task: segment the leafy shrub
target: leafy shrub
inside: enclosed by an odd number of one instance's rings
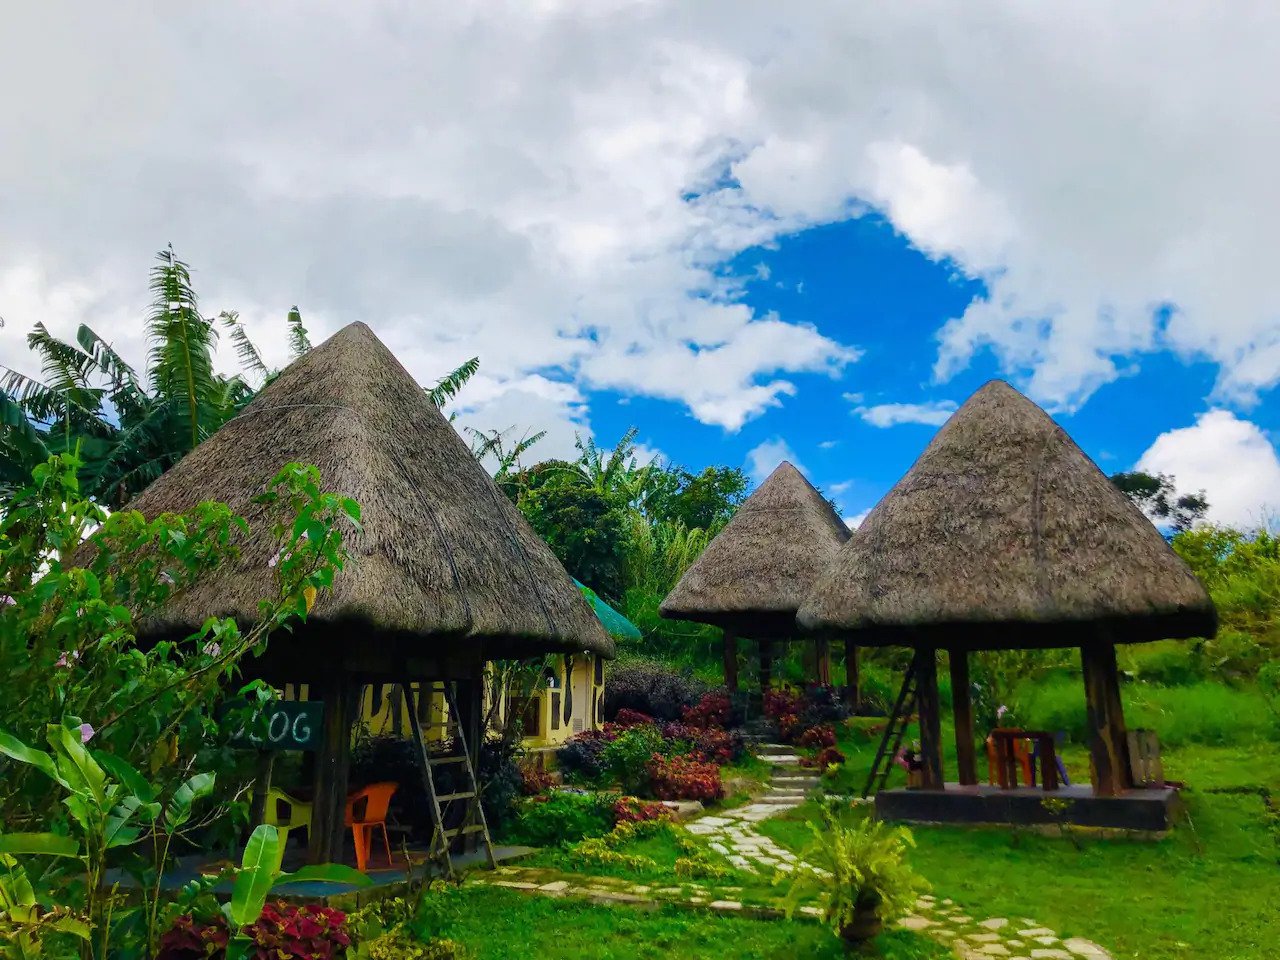
[[[584,783],[596,783],[606,774],[606,768],[603,754],[612,738],[599,731],[585,731],[570,738],[557,752],[557,759],[560,769],[567,780]]]
[[[532,796],[547,792],[554,785],[554,780],[550,773],[530,763],[526,763],[519,766],[521,778],[521,791],[524,796]]]
[[[575,860],[595,865],[615,867],[635,872],[659,869],[654,858],[641,854],[626,853],[623,848],[636,841],[657,836],[665,836],[673,842],[680,853],[674,864],[676,876],[686,879],[721,879],[731,876],[733,872],[726,866],[715,861],[707,848],[685,828],[668,818],[620,822],[608,835],[583,841],[571,848]]]
[[[849,710],[838,690],[832,685],[813,684],[807,687],[801,701],[800,719],[804,729],[826,724],[831,724],[842,721],[849,716]]]
[[[822,749],[813,757],[808,757],[800,759],[800,765],[825,771],[829,766],[844,763],[847,759],[843,753],[832,745]]]
[[[646,767],[651,758],[657,755],[666,756],[680,748],[680,742],[665,739],[656,726],[651,724],[631,727],[605,746],[602,756],[602,761],[607,774],[620,784],[626,793],[635,794],[644,792],[648,779]]]
[[[277,960],[294,957],[312,960],[330,960],[344,956],[351,941],[345,925],[345,915],[336,909],[311,905],[297,906],[281,902],[267,905],[258,920],[244,931],[252,941],[247,954],[256,960]],[[215,914],[206,922],[184,915],[177,918],[172,928],[161,937],[159,960],[201,960],[225,957],[229,934],[226,918]]]
[[[695,800],[706,802],[723,798],[724,791],[719,768],[715,764],[700,762],[687,757],[664,757],[656,756],[647,764],[652,792],[658,798],[664,800]]]
[[[617,824],[674,818],[672,810],[659,802],[647,801],[634,797],[621,797],[614,803],[613,812]]]
[[[892,827],[870,818],[851,819],[833,800],[822,806],[820,822],[809,824],[815,842],[804,858],[810,866],[797,869],[786,901],[789,912],[793,912],[802,900],[817,895],[825,901],[824,919],[837,934],[848,940],[858,939],[857,926],[862,915],[869,912],[881,923],[888,924],[909,912],[914,906],[917,896],[926,886],[907,864],[906,853],[915,841],[907,828]]]
[[[737,730],[729,731],[711,728],[699,732],[692,742],[692,756],[696,759],[722,765],[740,760],[746,753],[745,744],[741,731]]]
[[[621,708],[611,722],[619,728],[627,728],[639,725],[651,724],[655,723],[655,718],[645,713],[627,708]]]
[[[697,704],[707,689],[705,684],[664,664],[650,661],[632,661],[616,665],[610,670],[608,683],[605,688],[604,711],[606,719],[614,719],[622,709],[635,710],[661,720],[680,720],[686,708]]]
[[[797,745],[811,749],[818,749],[834,747],[836,743],[835,729],[829,725],[825,724],[812,727],[804,731],[797,740]]]
[[[847,706],[833,686],[813,684],[803,692],[784,690],[771,691],[765,695],[763,706],[764,714],[776,724],[780,737],[784,742],[795,743],[808,731],[816,727],[827,726],[848,718],[849,714]]]
[[[403,928],[398,928],[370,940],[362,946],[359,956],[374,960],[462,960],[469,955],[460,943],[447,939],[419,940]]]
[[[601,795],[560,791],[547,795],[522,800],[518,805],[518,814],[507,836],[514,842],[537,846],[553,846],[573,843],[585,838],[601,836],[609,832],[614,826],[613,806],[617,795]]]
[[[733,704],[727,693],[716,691],[705,693],[696,705],[685,709],[682,714],[682,721],[689,727],[705,729],[714,727],[725,728],[730,724],[733,717]]]

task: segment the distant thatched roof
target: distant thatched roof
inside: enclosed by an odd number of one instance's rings
[[[267,533],[267,508],[251,502],[284,463],[296,461],[318,465],[325,487],[354,497],[361,506],[363,531],[346,536],[351,560],[294,635],[273,640],[271,654],[284,645],[296,660],[353,649],[370,654],[394,651],[395,658],[528,656],[547,651],[592,651],[612,656],[614,646],[565,570],[494,483],[421,388],[364,323],[351,324],[289,366],[236,416],[129,504],[148,516],[190,508],[202,499],[219,499],[248,519],[254,533],[242,544],[242,555],[173,600],[144,630],[155,637],[187,633],[211,615],[235,616],[242,624],[256,620],[256,603],[274,590],[274,571],[267,565],[277,548]]]
[[[824,498],[789,462],[783,462],[743,504],[661,604],[662,617],[703,622],[733,629],[747,636],[784,636],[795,631],[795,613],[808,588],[849,538],[848,528]]]
[[[1213,636],[1217,617],[1206,590],[1152,524],[1042,410],[1003,381],[992,381],[979,390],[946,423],[913,466],[873,510],[807,596],[798,618],[808,628],[863,631],[867,643],[913,643],[974,648],[1074,646],[1102,635],[1121,643],[1173,637]]]

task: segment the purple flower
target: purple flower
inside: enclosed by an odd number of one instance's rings
[[[92,726],[88,723],[82,723],[79,729],[81,737],[82,744],[86,744],[92,739],[96,732]]]
[[[213,658],[219,657],[221,653],[221,647],[216,641],[211,641],[206,643],[203,649],[204,654]]]
[[[1001,704],[998,708],[996,712],[997,719],[1001,719],[1009,712],[1009,708],[1005,705]]]
[[[162,571],[159,576],[158,580],[172,587],[175,583],[174,578],[166,571]]]
[[[275,555],[268,561],[268,567],[272,568],[276,567],[280,559],[282,551],[277,551]]]
[[[73,662],[79,661],[81,656],[79,651],[70,651],[72,652],[63,651],[55,665],[61,668],[69,668]]]
[[[4,595],[0,595],[0,606],[16,605],[16,600],[11,596],[6,594]]]

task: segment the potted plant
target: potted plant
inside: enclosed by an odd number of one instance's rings
[[[818,820],[809,824],[816,842],[804,855],[805,866],[796,869],[786,900],[787,913],[792,914],[804,899],[816,897],[821,901],[824,920],[848,946],[854,947],[878,935],[886,925],[909,912],[926,884],[906,863],[906,852],[915,844],[909,829],[890,826],[869,817],[855,817],[850,806],[828,799],[822,806]]]

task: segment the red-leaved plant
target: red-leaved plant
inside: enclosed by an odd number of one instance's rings
[[[712,763],[699,762],[688,757],[679,756],[667,758],[655,754],[649,764],[648,770],[654,795],[663,800],[696,800],[705,802],[722,798],[724,794],[719,767]]]
[[[836,737],[834,728],[830,725],[818,725],[808,729],[801,734],[797,741],[799,746],[812,749],[830,748],[836,746]]]
[[[332,908],[309,905],[296,906],[281,902],[266,905],[258,920],[243,930],[252,942],[247,955],[255,960],[335,960],[344,956],[351,941],[345,929],[345,914]],[[177,918],[173,926],[161,939],[157,960],[219,960],[225,956],[230,934],[226,919],[220,915],[203,922],[185,914]]]
[[[635,797],[621,797],[614,803],[613,810],[616,822],[641,822],[653,820],[669,819],[673,818],[673,811],[659,802],[643,800]]]
[[[697,705],[683,709],[682,720],[687,726],[700,729],[727,727],[732,716],[732,704],[728,694],[721,692],[705,693]]]

